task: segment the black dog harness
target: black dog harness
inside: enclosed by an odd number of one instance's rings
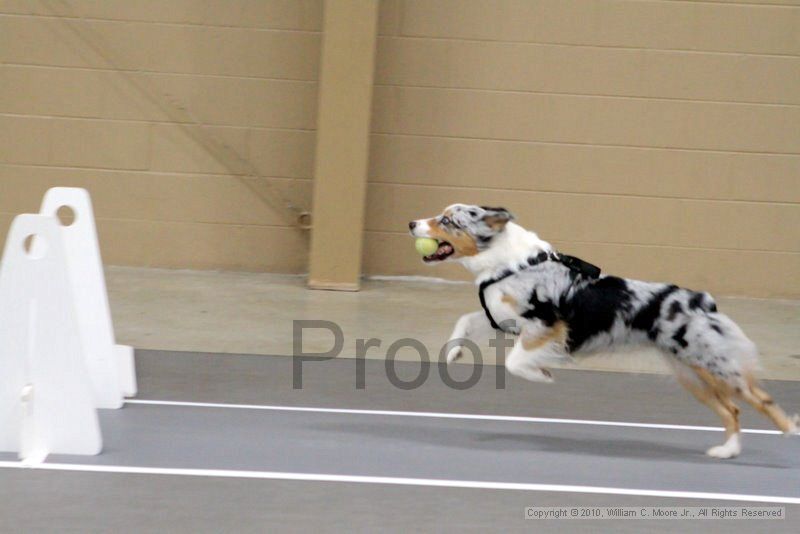
[[[479,297],[480,303],[492,327],[507,333],[513,333],[500,326],[494,319],[487,305],[484,293],[488,287],[505,279],[516,274],[547,261],[552,261],[560,263],[565,266],[570,270],[573,280],[580,275],[589,279],[598,279],[601,273],[600,268],[576,257],[560,254],[553,252],[543,251],[537,255],[529,257],[525,264],[521,264],[517,270],[508,269],[503,271],[498,275],[482,282],[479,286]]]

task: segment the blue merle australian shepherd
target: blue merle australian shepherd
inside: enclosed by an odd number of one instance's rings
[[[602,275],[597,267],[576,258],[560,254],[548,243],[513,222],[513,216],[506,209],[453,204],[436,217],[409,222],[412,236],[434,238],[440,243],[436,252],[424,258],[426,263],[456,260],[476,275],[482,309],[459,318],[450,338],[454,346],[447,355],[448,364],[460,357],[461,348],[456,340],[477,339],[490,335],[493,329],[500,329],[516,335],[517,339],[505,362],[508,371],[531,381],[552,382],[547,365],[571,361],[572,355],[634,343],[649,343],[665,354],[678,379],[696,398],[714,411],[723,420],[727,438],[724,444],[708,449],[708,455],[719,458],[733,458],[741,451],[739,411],[733,399],[742,399],[766,416],[784,433],[798,433],[798,416],[789,417],[758,384],[753,374],[757,361],[757,348],[730,318],[719,312],[711,295],[670,285]]]

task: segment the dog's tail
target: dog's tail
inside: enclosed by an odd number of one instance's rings
[[[759,368],[759,356],[757,347],[745,334],[737,324],[726,315],[715,311],[709,311],[704,307],[689,313],[689,320],[682,330],[682,336],[688,340],[688,346],[676,355],[679,360],[688,365],[704,369],[718,380],[722,381],[733,389],[744,389]]]
[[[758,349],[754,342],[748,338],[738,325],[725,314],[714,312],[706,315],[712,337],[709,341],[709,352],[718,358],[723,370],[727,361],[730,378],[735,383],[739,382],[736,378],[746,379],[753,376],[760,368]],[[719,338],[715,344],[713,337]]]

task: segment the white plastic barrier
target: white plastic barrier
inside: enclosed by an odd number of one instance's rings
[[[116,345],[93,211],[89,192],[80,188],[55,187],[46,192],[40,211],[42,215],[57,216],[59,209],[66,206],[74,212],[74,221],[68,226],[59,225],[64,237],[67,265],[77,313],[81,340],[97,408],[118,408],[122,406],[125,396],[135,396],[137,389],[133,348],[128,346]]]
[[[50,453],[83,454],[98,454],[103,446],[93,393],[82,343],[75,298],[67,264],[66,238],[58,219],[41,215],[24,214],[15,218],[7,239],[0,272],[0,451],[17,451],[22,459],[32,462],[41,461]]]
[[[52,188],[46,193],[39,215],[19,215],[12,223],[0,268],[0,451],[16,451],[25,461],[42,461],[49,453],[98,454],[103,446],[95,408],[121,408],[125,396],[134,396],[137,390],[133,348],[116,344],[90,195],[83,188]],[[58,219],[61,207],[70,208],[75,219],[66,226]]]

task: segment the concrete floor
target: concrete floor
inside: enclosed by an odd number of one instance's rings
[[[53,456],[39,469],[0,465],[0,533],[33,532],[333,532],[512,532],[533,530],[539,532],[795,532],[800,504],[755,503],[752,496],[797,496],[798,439],[747,432],[743,456],[727,462],[704,457],[704,448],[719,441],[722,432],[674,429],[564,424],[564,419],[718,426],[716,418],[663,375],[557,370],[558,387],[529,383],[487,365],[482,379],[469,390],[453,390],[433,368],[428,379],[416,390],[399,390],[388,381],[381,361],[365,361],[365,389],[355,389],[353,363],[343,359],[307,364],[302,391],[292,388],[292,362],[286,357],[137,351],[140,397],[124,409],[100,411],[106,450],[98,457]],[[550,521],[525,521],[524,506],[744,506],[786,507],[786,521]],[[243,477],[243,473],[295,474],[399,475],[449,481],[452,485],[429,487],[412,481],[402,485]],[[770,381],[764,385],[789,410],[799,405],[800,393],[796,382]],[[464,480],[555,484],[563,488],[462,488],[454,483]],[[391,415],[376,410],[493,415],[489,420]],[[633,494],[589,493],[563,484],[597,484],[606,489],[633,488]],[[768,422],[745,407],[742,420],[746,429],[769,428]],[[165,399],[198,403],[269,404],[267,408],[169,404]],[[370,409],[370,414],[324,413],[325,408]],[[526,421],[500,420],[495,416],[534,416],[550,420]],[[398,362],[401,376],[417,370],[416,363]],[[185,469],[205,469],[232,468],[224,473],[185,473]],[[735,493],[731,496],[686,494],[689,490]],[[497,371],[506,375],[506,388],[496,387]],[[13,455],[0,453],[0,463],[13,463]],[[312,412],[292,411],[301,406],[317,406]],[[663,490],[680,490],[682,495],[664,495]],[[461,365],[453,374],[471,371]],[[661,491],[646,495],[641,488]]]
[[[158,469],[211,470],[232,471],[231,477],[243,472],[291,473],[497,483],[617,488],[667,492],[693,492],[737,495],[733,502],[758,502],[747,496],[784,499],[800,502],[800,439],[788,439],[778,435],[745,433],[743,455],[726,462],[704,456],[705,448],[724,442],[723,432],[625,427],[549,422],[462,419],[361,413],[278,410],[131,403],[122,410],[99,411],[104,440],[103,454],[93,457],[50,455],[46,463]],[[587,395],[602,399],[604,384],[595,382]],[[639,415],[633,406],[617,416],[627,422]],[[326,401],[306,391],[305,397],[317,406]],[[565,395],[555,392],[553,402],[566,403]],[[15,456],[0,452],[0,460],[13,461]]]
[[[0,470],[0,516],[9,522],[0,523],[0,533],[68,533],[161,534],[165,532],[259,534],[266,532],[304,533],[374,533],[443,532],[472,533],[500,532],[575,533],[678,533],[695,532],[728,534],[757,532],[794,533],[799,505],[786,506],[787,521],[697,521],[651,520],[559,521],[555,520],[527,521],[522,518],[525,506],[738,506],[746,503],[671,499],[666,504],[660,498],[628,496],[622,501],[615,495],[570,496],[497,490],[446,489],[421,487],[385,486],[323,482],[245,480],[239,479],[40,471]]]
[[[428,350],[434,360],[460,314],[479,309],[475,288],[469,283],[436,283],[429,281],[367,280],[361,292],[308,291],[301,276],[248,273],[230,273],[108,267],[107,280],[118,341],[142,349],[232,353],[291,355],[293,348],[293,320],[329,320],[339,324],[345,336],[341,357],[354,357],[357,338],[379,338],[383,343],[368,352],[367,358],[384,358],[389,345],[402,338],[417,338]],[[762,350],[762,377],[787,380],[800,380],[800,301],[718,297],[720,309],[735,319]],[[581,361],[580,368],[593,370],[668,373],[667,369],[656,352],[639,348],[620,354],[599,354]],[[329,350],[333,336],[325,330],[307,330],[303,337],[303,349],[310,352]],[[400,349],[397,360],[417,360],[420,356],[412,349]],[[483,363],[495,363],[494,350],[484,346]]]

